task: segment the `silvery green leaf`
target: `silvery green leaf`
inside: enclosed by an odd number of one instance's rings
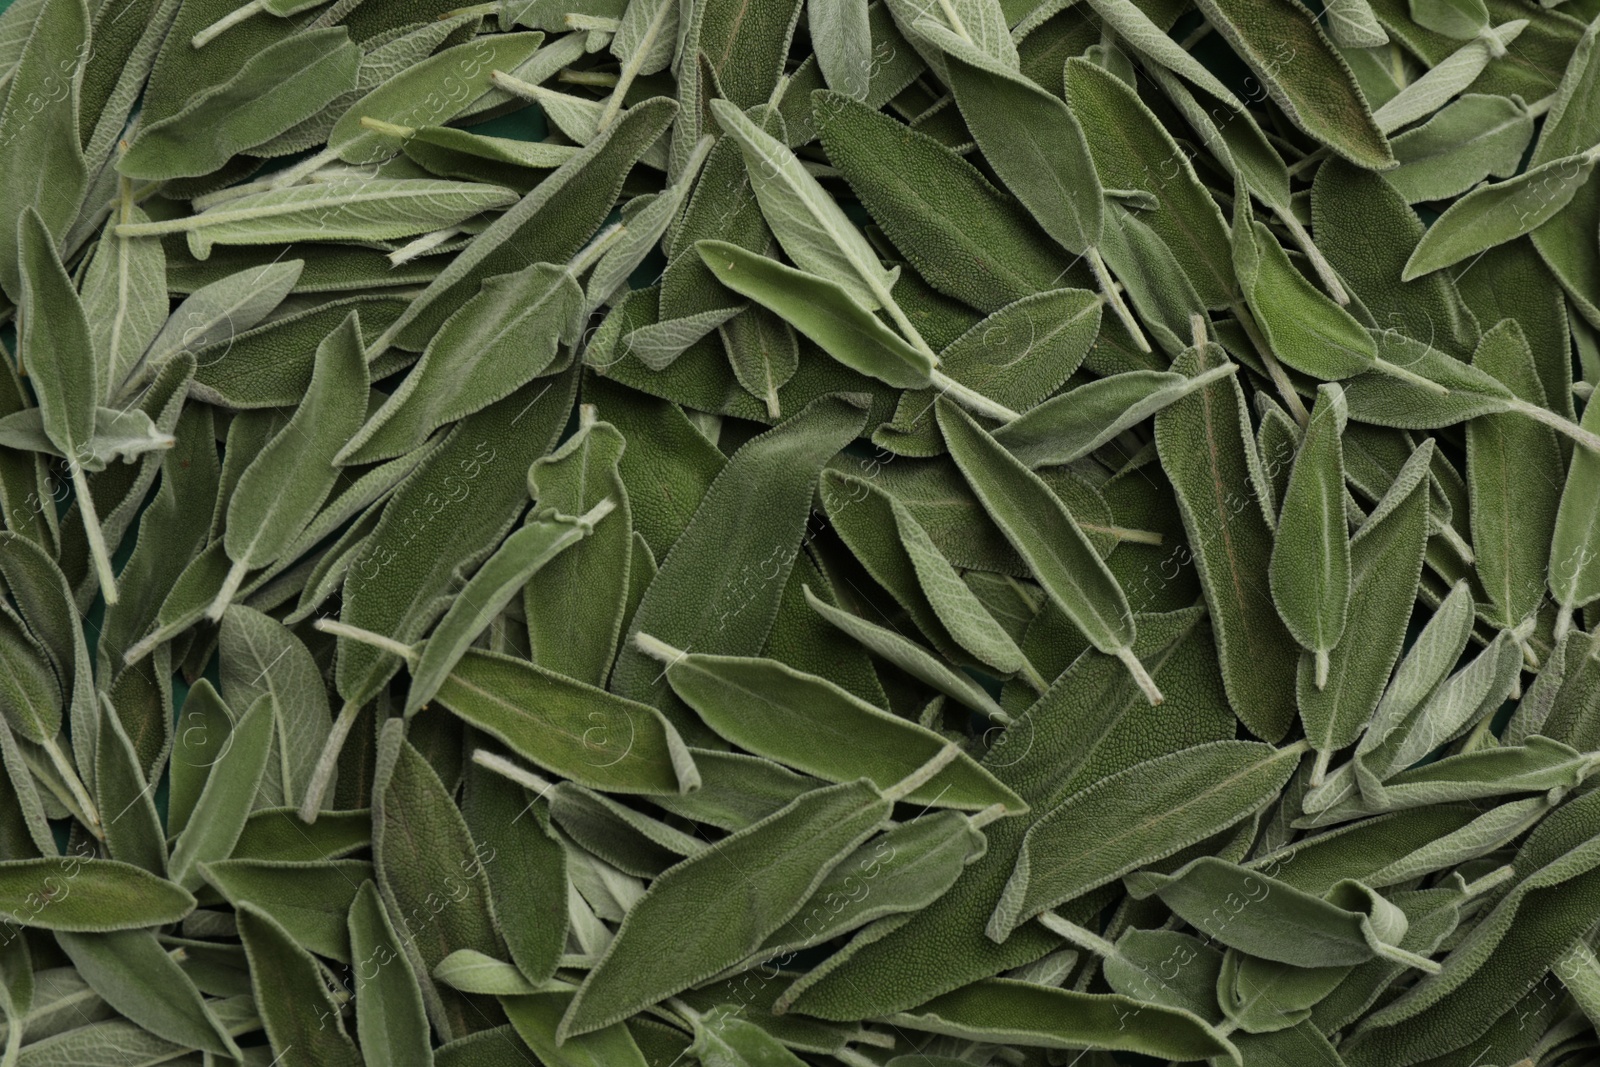
[[[248,709],[263,695],[270,697],[271,735],[267,764],[252,809],[298,805],[309,770],[324,745],[332,723],[326,687],[313,655],[295,635],[275,619],[237,603],[229,606],[222,618],[219,635],[222,692],[231,707]]]
[[[671,224],[676,221],[698,177],[700,168],[714,143],[708,136],[702,140],[690,157],[683,174],[658,196],[637,198],[633,203],[641,205],[636,212],[624,213],[622,237],[609,247],[596,265],[586,288],[587,301],[591,307],[598,307],[627,283],[629,277],[659,244]]]
[[[819,68],[829,88],[855,100],[864,102],[870,90],[873,41],[871,40],[867,0],[813,0],[807,5],[808,20]]]
[[[1373,119],[1386,134],[1437,111],[1446,102],[1472,84],[1492,59],[1502,54],[1527,25],[1527,20],[1520,19],[1505,23],[1466,44],[1406,87],[1373,113]]]
[[[104,229],[83,282],[82,297],[96,354],[96,363],[107,371],[101,394],[102,402],[113,399],[148,347],[168,322],[169,307],[166,283],[166,259],[159,240],[117,237],[112,226]],[[126,207],[128,221],[147,221],[148,217],[140,208],[129,203]]]
[[[537,262],[521,270],[487,279],[478,293],[445,322],[407,376],[375,413],[338,448],[337,462],[346,466],[398,456],[421,445],[433,431],[487,407],[547,371],[555,360],[561,344],[576,341],[583,295],[570,267]]]
[[[95,414],[106,372],[96,361],[84,307],[61,260],[42,216],[30,205],[18,219],[16,234],[20,257],[20,295],[18,301],[18,358],[34,385],[45,435],[67,457],[89,551],[99,586],[108,603],[116,603],[117,590],[110,554],[85,474],[85,461],[94,461],[89,446],[95,427]]]
[[[210,345],[249,330],[269,315],[293,289],[305,266],[305,260],[291,259],[242,270],[210,283],[190,293],[171,315],[148,346],[139,364],[147,374],[184,352],[197,352]],[[124,378],[131,382],[136,376],[133,369]]]
[[[139,409],[120,409],[98,406],[94,410],[94,430],[77,455],[85,471],[98,472],[115,460],[130,460],[145,453],[173,448],[175,440],[171,434],[160,432],[147,414]],[[21,411],[0,418],[0,446],[58,456],[64,455],[46,433],[40,408],[26,408]]]
[[[76,217],[88,183],[85,160],[77,132],[82,63],[90,47],[90,11],[84,0],[47,0],[37,6],[29,35],[8,81],[0,122],[0,214],[0,280],[0,286],[14,302],[22,301],[21,264],[27,259],[14,222],[33,212],[46,233],[63,238]]]
[[[995,439],[1031,468],[1070,463],[1086,455],[1124,431],[1193,392],[1237,371],[1236,364],[1224,363],[1193,377],[1169,372],[1131,371],[1092,381],[1055,396],[994,431]]]
[[[368,388],[366,367],[357,314],[352,312],[318,347],[312,384],[289,422],[248,462],[228,505],[223,541],[234,566],[209,615],[216,620],[249,571],[274,563],[315,516],[340,476],[333,459],[355,431],[365,411]]]
[[[1374,48],[1387,44],[1389,39],[1367,0],[1335,0],[1327,6],[1329,33],[1335,43],[1344,48]]]
[[[735,305],[638,327],[624,335],[619,342],[621,352],[635,356],[646,366],[653,370],[663,370],[670,366],[678,357],[713,331],[744,310],[745,305]]]
[[[1091,6],[1097,15],[1140,55],[1192,83],[1223,102],[1228,110],[1234,113],[1218,124],[1225,127],[1238,115],[1244,113],[1244,107],[1227,87],[1207,68],[1176,42],[1132,0],[1091,0]]]
[[[765,218],[788,256],[803,269],[842,286],[862,307],[872,310],[892,302],[889,294],[895,280],[855,225],[788,148],[759,127],[736,107],[721,100],[712,102],[712,113],[725,132],[737,141],[745,159],[747,172]]]
[[[161,180],[206,175],[224,166],[231,157],[268,141],[315,114],[355,85],[361,54],[345,27],[329,27],[292,35],[263,48],[242,64],[232,78],[196,93],[180,111],[142,127],[116,165],[121,173],[138,179]],[[206,129],[207,137],[194,137],[195,129]]]
[[[406,702],[406,715],[414,714],[433,698],[465,651],[542,566],[586,537],[617,505],[608,499],[579,518],[545,513],[511,535],[468,582],[427,641],[412,670],[413,678]]]
[[[127,1018],[161,1038],[218,1055],[242,1058],[240,1051],[193,984],[149,930],[132,930],[97,934],[57,932],[57,940],[92,989]]]
[[[364,118],[376,119],[391,126],[414,127],[445,124],[491,89],[490,76],[494,70],[512,70],[533,56],[544,36],[538,32],[481,36],[435,54],[383,82],[348,107],[328,135],[328,152],[347,163],[375,163],[400,151],[399,137],[362,124]]]
[[[358,966],[356,974],[357,1028],[364,1059],[426,1067],[433,1061],[429,1029],[422,996],[396,932],[374,883],[366,880],[357,893],[348,918],[351,953]]]
[[[274,720],[271,696],[263,693],[234,726],[222,751],[212,764],[190,820],[174,843],[169,869],[173,881],[184,888],[198,888],[204,882],[198,864],[229,857],[250,813],[270,752]]]
[[[261,1023],[279,1061],[313,1063],[330,1067],[361,1067],[363,1059],[345,1030],[338,1003],[331,996],[316,959],[292,939],[288,932],[265,912],[247,903],[238,908],[238,932],[248,957],[251,982]]]
[[[1488,29],[1491,17],[1484,0],[1409,0],[1408,7],[1411,18],[1420,25],[1431,31],[1458,40],[1472,40]]]
[[[999,66],[1016,71],[1019,65],[1018,49],[1008,26],[1016,19],[1008,16],[1008,5],[998,0],[951,0],[947,3],[928,3],[921,0],[887,0],[886,6],[906,37],[942,79],[947,70],[938,49],[918,37],[915,26],[919,20],[926,20],[970,43],[975,51],[988,57]]]
[[[1600,154],[1594,148],[1545,162],[1504,181],[1483,185],[1454,202],[1427,231],[1405,266],[1404,281],[1454,264],[1537,229],[1571,203],[1592,173]]]
[[[1468,93],[1439,110],[1428,121],[1394,138],[1391,143],[1399,166],[1383,175],[1410,203],[1429,200],[1440,200],[1460,195],[1488,177],[1507,179],[1514,173],[1534,133],[1534,119],[1528,108],[1515,98]]]
[[[537,85],[513,84],[507,79],[500,83],[537,104],[551,126],[578,145],[587,145],[597,136],[604,105],[591,99]]]
[[[485,184],[427,179],[346,179],[249,194],[225,202],[193,216],[162,222],[118,224],[118,236],[149,236],[185,232],[191,252],[198,259],[207,259],[214,244],[269,244],[302,240],[382,240],[410,236],[454,226],[486,210],[508,207],[519,198],[513,190]]]

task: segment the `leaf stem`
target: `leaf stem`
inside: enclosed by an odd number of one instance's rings
[[[1310,416],[1278,360],[1270,348],[1243,301],[1234,303],[1232,310],[1266,368],[1270,377],[1292,416],[1302,428],[1308,425]]]
[[[1154,681],[1131,647],[1123,646],[1115,651],[1116,657],[1123,662],[1151,706],[1160,706],[1165,699]]]
[[[536,792],[542,796],[555,788],[555,784],[526,769],[506,758],[484,749],[475,749],[471,758],[474,763],[513,782]]]
[[[1045,911],[1037,916],[1038,921],[1047,929],[1074,945],[1091,952],[1102,958],[1114,958],[1119,954],[1114,944],[1100,935],[1080,925],[1070,922],[1053,911]]]
[[[1380,372],[1425,389],[1441,397],[1450,395],[1450,390],[1445,386],[1394,363],[1379,358],[1374,361],[1374,369]]]
[[[669,665],[683,658],[687,653],[643,632],[634,634],[633,642],[638,651],[665,664]]]
[[[220,590],[206,610],[205,617],[212,621],[220,620],[251,568],[243,561],[234,561]]]
[[[423,255],[461,233],[461,226],[440,229],[418,237],[386,256],[392,268],[397,267]]]
[[[1310,152],[1288,167],[1287,172],[1291,178],[1298,176],[1303,171],[1327,158],[1332,153],[1325,145]]]
[[[1031,663],[1024,659],[1024,663],[1019,673],[1028,686],[1036,693],[1041,695],[1048,690],[1048,682]]]
[[[1128,332],[1141,352],[1148,353],[1152,351],[1150,344],[1120,294],[1119,289],[1097,248],[1091,245],[1085,253],[1100,291]]]
[[[1020,417],[1018,413],[949,377],[936,368],[930,375],[931,386],[977,414],[1005,422],[1010,422]]]
[[[200,49],[228,29],[251,18],[265,7],[266,0],[252,0],[244,5],[196,33],[190,40],[191,48]]]
[[[1320,691],[1325,689],[1328,681],[1330,666],[1330,656],[1328,650],[1319,649],[1314,652],[1315,672],[1315,686]]]
[[[75,767],[63,751],[56,737],[52,737],[42,745],[58,773],[81,809],[86,828],[98,839],[104,839],[104,831],[100,814],[94,802],[90,797]]]
[[[1510,409],[1549,426],[1592,451],[1600,453],[1600,436],[1541,406],[1515,397],[1505,399]]]
[[[610,248],[627,233],[626,227],[620,221],[605,229],[570,262],[568,271],[575,277],[592,267]]]
[[[1465,885],[1463,892],[1468,899],[1480,895],[1494,888],[1515,877],[1516,872],[1514,866],[1508,864],[1494,870]]]
[[[1134,543],[1158,546],[1164,544],[1164,536],[1159,532],[1129,528],[1113,525],[1108,525],[1079,522],[1080,527],[1086,532],[1102,533],[1114,538],[1119,542]]]
[[[328,148],[279,173],[270,183],[270,189],[280,189],[296,184],[303,178],[339,158],[336,150]]]
[[[1460,535],[1451,522],[1445,521],[1440,523],[1438,534],[1456,553],[1463,562],[1470,566],[1476,564],[1476,556],[1470,545]]]
[[[1314,243],[1310,235],[1292,212],[1273,207],[1274,213],[1288,230],[1293,240],[1309,259],[1316,273],[1336,302],[1342,306],[1350,304],[1350,297],[1334,269]]]
[[[315,822],[322,806],[323,800],[337,767],[337,760],[358,715],[363,705],[353,701],[347,701],[340,710],[309,780],[298,812],[300,819],[308,825]]]
[[[924,764],[900,781],[879,792],[888,800],[898,802],[913,793],[927,783],[961,754],[961,749],[953,743],[945,746]]]
[[[974,829],[980,830],[991,823],[1011,813],[1004,803],[996,803],[968,817],[969,825]]]
[[[620,113],[624,97],[641,70],[645,60],[654,47],[656,39],[663,30],[668,9],[675,11],[677,7],[673,0],[659,0],[655,12],[633,51],[619,73],[618,81],[603,110],[597,123],[596,134],[603,133]]]
[[[1332,750],[1317,750],[1309,785],[1314,788],[1321,786],[1325,781],[1332,754]]]
[[[976,44],[950,0],[939,0],[940,6],[948,21],[953,32],[969,44],[976,46]]]
[[[1572,629],[1573,623],[1571,606],[1564,604],[1558,604],[1557,616],[1553,633],[1553,642],[1557,647]]]
[[[314,625],[315,629],[340,637],[344,637],[374,647],[403,659],[410,665],[414,665],[421,657],[417,648],[383,635],[335,620],[327,619],[319,619]]]
[[[107,606],[118,603],[118,591],[109,555],[91,492],[82,465],[75,460],[69,460],[70,470],[94,568]]]

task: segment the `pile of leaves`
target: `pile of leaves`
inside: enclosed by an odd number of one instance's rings
[[[0,17],[0,712],[0,1066],[185,1064],[617,1067],[1029,1067],[1206,1061],[1243,1067],[1579,1066],[1600,1057],[1600,575],[1600,0],[1193,0],[501,0],[15,0]]]

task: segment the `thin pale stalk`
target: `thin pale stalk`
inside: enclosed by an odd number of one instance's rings
[[[226,609],[237,592],[250,569],[246,562],[234,561],[220,590],[206,611],[206,618],[212,621],[220,620]]]
[[[265,0],[251,0],[246,4],[201,30],[192,37],[190,43],[192,48],[200,49],[228,29],[251,18],[265,7]]]
[[[596,237],[569,265],[568,270],[576,278],[591,267],[619,240],[627,233],[626,227],[619,222],[609,227]]]
[[[1450,522],[1441,522],[1439,527],[1438,534],[1455,552],[1462,561],[1470,566],[1476,564],[1476,557],[1471,547],[1461,536]]]
[[[1242,302],[1234,303],[1232,310],[1267,369],[1268,373],[1291,415],[1303,429],[1309,422],[1309,415],[1282,367],[1270,348],[1246,306]]]
[[[1592,451],[1600,452],[1600,436],[1541,406],[1518,398],[1509,398],[1507,402],[1511,409],[1528,417],[1549,426]]]
[[[1148,672],[1131,647],[1124,646],[1116,651],[1117,658],[1123,662],[1151,706],[1160,706],[1165,698]]]
[[[994,804],[970,816],[968,820],[970,826],[974,829],[980,830],[984,827],[1008,814],[1008,810],[1004,804]]]
[[[1091,246],[1085,253],[1100,291],[1128,332],[1141,352],[1152,352],[1150,344],[1121,296],[1119,289],[1097,248]]]
[[[461,227],[448,227],[416,238],[387,256],[391,266],[400,266],[428,252],[454,237],[462,232]]]
[[[1316,273],[1335,301],[1342,306],[1349,304],[1350,298],[1336,272],[1314,243],[1310,235],[1292,212],[1274,209],[1274,213],[1285,226],[1297,245],[1309,259]]]
[[[1048,689],[1048,682],[1033,665],[1025,660],[1024,665],[1018,674],[1034,692],[1041,695]]]
[[[1080,522],[1080,526],[1085,532],[1109,535],[1121,542],[1144,544],[1158,546],[1164,544],[1163,535],[1159,532],[1135,529],[1112,525],[1104,525]]]
[[[953,32],[969,44],[976,43],[964,25],[963,21],[955,9],[951,0],[939,0],[940,6],[948,21]]]
[[[617,75],[608,73],[588,71],[573,71],[564,69],[558,73],[557,80],[562,83],[605,88],[613,87],[619,82]]]
[[[933,387],[977,414],[1005,422],[1011,422],[1019,417],[1018,413],[961,384],[938,370],[933,370],[930,381]]]
[[[269,189],[281,189],[297,184],[300,180],[324,166],[338,159],[337,151],[330,148],[317,153],[300,163],[281,172],[269,185]]]
[[[1111,958],[1118,955],[1115,945],[1103,937],[1086,928],[1065,919],[1052,911],[1046,911],[1038,916],[1039,923],[1070,943],[1093,953],[1103,958]]]
[[[503,71],[496,70],[491,72],[491,84],[495,87],[519,97],[531,101],[537,98],[539,87]]]
[[[603,133],[620,113],[624,96],[639,73],[645,58],[652,49],[656,38],[662,32],[669,9],[677,10],[673,0],[661,0],[651,20],[633,53],[619,73],[618,81],[602,112],[597,124],[597,133]]]
[[[81,812],[86,827],[98,839],[103,839],[104,835],[100,814],[96,806],[90,797],[75,767],[62,750],[56,738],[51,738],[42,745],[63,782],[72,794]]]
[[[1295,177],[1324,160],[1331,154],[1329,149],[1325,147],[1319,147],[1305,155],[1287,168],[1287,172],[1291,178]]]
[[[363,643],[404,659],[409,664],[415,664],[421,656],[415,647],[380,634],[331,619],[320,619],[314,624],[316,629],[339,637],[343,637]]]
[[[908,796],[923,786],[947,766],[960,756],[961,750],[956,744],[948,744],[924,764],[900,781],[881,792],[886,799],[897,802]]]
[[[298,813],[301,820],[308,825],[315,822],[336,768],[339,755],[361,710],[361,704],[351,701],[343,705],[335,721],[310,778]]]
[[[1553,642],[1557,647],[1573,628],[1572,606],[1559,604],[1553,635]]]
[[[1321,786],[1325,780],[1332,755],[1331,751],[1323,750],[1317,753],[1309,783],[1313,787]]]
[[[1515,877],[1516,871],[1512,865],[1505,865],[1490,872],[1471,882],[1466,884],[1464,891],[1465,896],[1469,898],[1481,895],[1501,885]]]
[[[510,760],[484,749],[475,749],[471,758],[474,763],[542,795],[553,789],[555,785]]]
[[[848,1067],[878,1067],[877,1062],[846,1047],[831,1053],[832,1057]]]
[[[848,1040],[854,1043],[878,1048],[891,1049],[896,1048],[896,1040],[892,1035],[875,1032],[863,1028],[850,1035]]]
[[[1448,388],[1423,376],[1417,374],[1399,365],[1380,359],[1375,360],[1374,369],[1380,372],[1408,382],[1441,396],[1447,396],[1451,392]]]
[[[118,603],[116,579],[111,567],[110,557],[84,471],[78,462],[69,459],[71,474],[92,560],[106,604],[111,605]]]

